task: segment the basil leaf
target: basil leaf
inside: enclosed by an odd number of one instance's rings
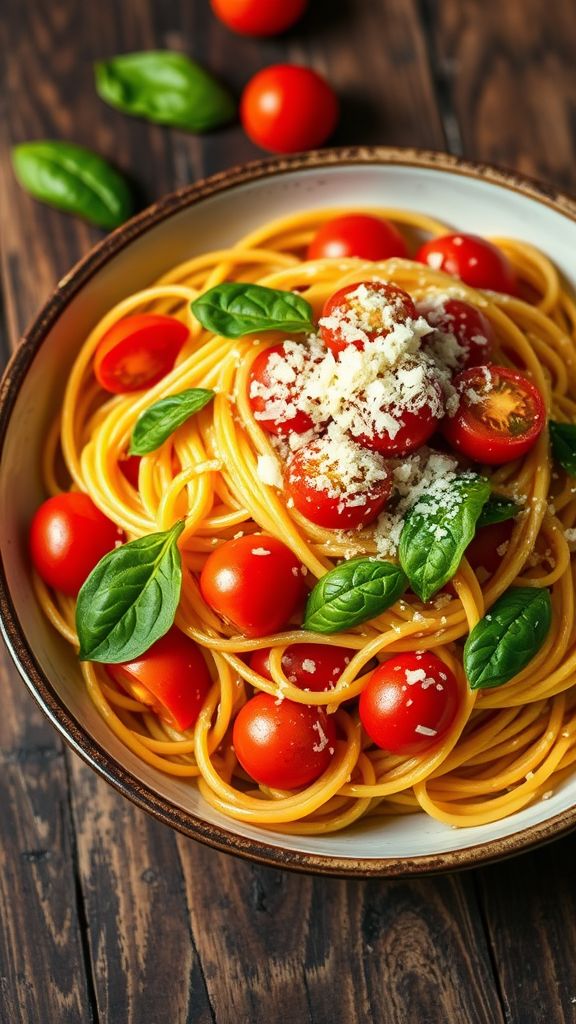
[[[477,521],[476,528],[478,529],[485,526],[516,518],[523,508],[516,502],[506,497],[496,494],[492,494],[484,506]]]
[[[568,423],[562,423],[550,420],[549,423],[549,430],[553,456],[556,462],[571,476],[576,477],[576,425]]]
[[[320,633],[330,634],[351,628],[377,616],[398,600],[406,588],[407,580],[400,567],[392,563],[360,557],[337,566],[320,579],[309,595],[306,607],[303,628]]]
[[[128,186],[124,178],[99,156],[86,148],[67,142],[46,140],[26,143],[13,147],[11,155],[15,175],[21,186],[35,198],[66,212],[75,214],[103,228],[110,229],[117,227],[133,213],[133,203]]]
[[[500,686],[516,676],[531,660],[542,646],[550,629],[552,612],[550,595],[547,589],[514,587],[506,591],[474,628],[467,639],[464,649],[464,666],[471,689],[480,689]]]
[[[145,455],[157,449],[177,429],[193,415],[202,409],[211,401],[215,393],[212,389],[192,388],[160,400],[152,405],[139,416],[133,429],[129,451],[129,455]]]
[[[312,310],[309,304],[298,294],[248,283],[223,283],[210,289],[191,303],[191,310],[202,326],[225,338],[235,338],[258,331],[277,330],[295,333],[313,330]]]
[[[157,640],[166,633],[173,623],[180,595],[182,577],[181,560],[177,542],[185,524],[181,520],[168,531],[149,535],[123,545],[107,554],[95,567],[79,592],[76,613],[76,623],[80,646],[79,659],[108,663],[117,663],[133,660],[141,655]]]
[[[236,105],[228,91],[200,66],[181,53],[169,51],[147,51],[116,56],[108,60],[97,62],[95,66],[96,89],[102,100],[125,113],[145,118],[150,121],[198,133],[207,131],[230,121],[235,115]]]
[[[456,572],[464,552],[474,535],[478,518],[491,493],[488,480],[473,473],[455,478],[447,489],[435,494],[425,494],[408,513],[400,536],[399,559],[414,592],[426,603]]]

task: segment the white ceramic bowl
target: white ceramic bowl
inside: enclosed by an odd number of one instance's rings
[[[106,238],[60,284],[24,338],[4,378],[0,400],[0,552],[0,605],[3,633],[26,685],[73,749],[129,798],[168,824],[210,844],[261,861],[309,871],[347,875],[404,875],[476,864],[517,851],[565,832],[576,824],[576,773],[545,802],[541,801],[496,824],[456,831],[421,814],[369,822],[333,835],[313,837],[285,836],[226,819],[202,801],[193,784],[171,778],[142,763],[109,731],[87,697],[72,650],[53,631],[36,604],[31,586],[26,538],[32,512],[43,498],[39,472],[40,452],[47,427],[59,403],[64,380],[82,338],[111,305],[148,284],[172,266],[200,252],[227,245],[266,220],[296,211],[322,207],[402,206],[433,215],[465,231],[510,236],[531,242],[550,254],[568,280],[576,286],[576,202],[518,176],[435,153],[379,149],[332,150],[257,163],[220,174],[165,198]]]

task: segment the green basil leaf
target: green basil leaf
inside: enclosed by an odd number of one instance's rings
[[[104,101],[125,113],[145,118],[150,121],[198,133],[204,132],[228,122],[235,116],[236,104],[228,91],[200,66],[181,53],[169,51],[148,51],[120,55],[95,64],[96,91]]]
[[[144,455],[156,450],[177,429],[193,415],[202,409],[211,401],[215,393],[212,389],[192,388],[160,400],[152,405],[139,416],[133,428],[129,453],[131,455]]]
[[[549,420],[549,430],[553,456],[556,462],[572,477],[576,477],[576,425],[568,423],[563,423]]]
[[[110,552],[97,564],[79,592],[76,613],[76,623],[80,646],[79,659],[108,663],[117,663],[133,660],[141,655],[157,640],[166,633],[173,623],[179,600],[182,580],[181,557],[176,543],[184,527],[184,521],[179,521],[168,531],[149,535],[123,545]]]
[[[522,510],[522,506],[513,500],[498,494],[493,493],[488,500],[481,511],[476,525],[477,529],[486,526],[516,518]]]
[[[490,494],[489,480],[472,473],[455,478],[447,489],[437,493],[425,494],[407,514],[400,538],[399,559],[414,592],[426,603],[456,573],[464,551],[474,536],[478,517]]]
[[[474,628],[467,639],[464,649],[464,666],[471,689],[499,687],[518,674],[531,660],[542,646],[550,629],[552,613],[550,594],[545,588],[513,587],[504,593]]]
[[[295,333],[313,330],[312,310],[309,304],[298,294],[248,283],[223,283],[208,290],[191,304],[192,311],[202,326],[225,338],[235,338],[258,331],[277,330]]]
[[[11,154],[15,174],[21,186],[35,198],[66,212],[75,214],[103,228],[114,229],[130,216],[133,211],[133,203],[128,186],[124,178],[99,156],[86,148],[62,141],[45,140],[26,143],[13,147]]]
[[[330,634],[351,628],[377,616],[397,601],[405,590],[407,583],[406,577],[398,565],[384,561],[360,557],[337,566],[320,579],[309,595],[306,607],[303,628],[320,633]]]

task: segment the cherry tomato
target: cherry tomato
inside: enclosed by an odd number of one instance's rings
[[[232,30],[242,35],[262,37],[272,36],[284,32],[299,20],[307,6],[307,0],[211,0],[212,9],[218,18]]]
[[[118,464],[123,474],[130,484],[137,490],[139,486],[139,470],[141,461],[141,457],[136,455],[127,455],[120,459]]]
[[[361,722],[370,739],[380,748],[401,755],[416,755],[441,741],[454,721],[459,703],[459,688],[456,678],[449,668],[435,655],[427,652],[399,654],[391,658],[374,671],[360,697],[359,708]]]
[[[118,395],[151,387],[164,377],[173,367],[177,354],[187,339],[189,332],[187,327],[174,317],[154,314],[139,314],[124,318],[113,325],[105,334],[97,347],[94,359],[94,373],[99,383],[106,390]]]
[[[389,412],[393,419],[401,425],[393,437],[388,431],[378,431],[374,426],[369,432],[358,434],[352,433],[354,440],[361,445],[388,457],[399,457],[411,453],[426,443],[438,428],[443,407],[441,400],[441,389],[432,369],[428,368],[424,373],[429,400],[416,411],[405,409],[390,409],[382,408],[381,412]]]
[[[325,303],[319,323],[319,333],[325,345],[335,353],[342,351],[350,344],[362,351],[368,342],[374,342],[376,338],[388,335],[396,323],[404,324],[408,319],[416,319],[417,313],[413,300],[407,293],[395,285],[377,281],[363,281],[348,285],[333,294]]]
[[[164,721],[182,731],[191,728],[195,723],[211,685],[210,673],[198,646],[176,627],[173,627],[138,658],[131,662],[121,663],[107,666],[108,671],[114,680],[138,700],[150,706]]]
[[[265,534],[254,534],[226,542],[217,548],[209,555],[201,574],[200,585],[203,598],[214,611],[237,627],[240,632],[250,637],[259,637],[277,632],[286,626],[305,592],[300,563],[288,547],[276,538]]]
[[[515,295],[517,290],[516,276],[508,258],[494,244],[483,238],[471,234],[453,233],[433,239],[422,245],[416,256],[416,260],[426,264],[435,270],[439,270],[459,278],[473,288],[490,290]]]
[[[250,404],[259,425],[270,434],[283,435],[293,432],[298,434],[305,433],[313,427],[313,421],[307,413],[296,409],[292,404],[297,392],[296,384],[297,378],[294,372],[294,383],[282,383],[274,379],[271,369],[283,358],[285,350],[284,344],[279,344],[260,353],[253,363],[250,374],[250,386],[249,390]],[[270,393],[265,398],[262,394],[262,390],[266,390]]]
[[[34,568],[46,584],[71,596],[75,596],[95,565],[123,539],[123,535],[116,525],[103,514],[86,494],[71,492],[58,495],[47,500],[38,508],[33,518],[30,531],[30,549]]]
[[[479,528],[465,551],[465,556],[474,571],[484,570],[490,577],[496,572],[500,565],[514,528],[514,520],[510,519],[502,522],[492,524]]]
[[[487,363],[491,357],[495,340],[492,326],[489,320],[478,308],[458,299],[447,299],[439,310],[429,310],[423,314],[435,331],[423,338],[422,343],[425,348],[430,347],[434,349],[437,331],[455,336],[462,350],[458,363],[459,368],[462,369]]]
[[[501,464],[524,456],[534,446],[545,424],[546,414],[543,398],[535,385],[522,374],[505,367],[489,365],[465,370],[454,378],[454,384],[460,396],[459,406],[455,416],[445,418],[442,429],[445,437],[454,448],[476,461],[491,464]]]
[[[321,709],[303,705],[287,700],[278,703],[268,694],[260,693],[248,701],[237,715],[233,730],[233,744],[236,755],[244,770],[261,785],[283,789],[295,789],[311,784],[328,768],[336,746],[336,729],[333,719]]]
[[[338,101],[333,91],[324,79],[311,69],[286,64],[272,66],[259,71],[248,83],[241,97],[240,116],[245,132],[255,144],[270,152],[289,153],[314,148],[322,145],[332,133],[338,120]]]
[[[356,652],[354,650],[327,645],[303,643],[289,646],[281,658],[282,669],[290,682],[301,689],[316,692],[331,691]],[[252,652],[249,663],[251,668],[267,679],[272,679],[269,664],[270,647]]]
[[[373,261],[385,260],[394,257],[408,258],[408,250],[402,235],[392,223],[384,219],[364,214],[354,214],[335,218],[327,222],[318,230],[309,247],[307,254],[308,259],[356,257]]]
[[[358,475],[350,485],[344,481],[338,466],[338,454],[327,461],[323,440],[311,442],[294,453],[287,462],[285,473],[285,487],[297,510],[309,520],[328,529],[356,529],[364,527],[376,519],[386,504],[391,491],[391,478],[388,474],[384,460],[378,460],[377,468],[380,472],[380,480],[368,486],[363,481],[363,465],[358,465]]]

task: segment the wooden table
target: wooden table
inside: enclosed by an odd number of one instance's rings
[[[500,865],[464,874],[403,882],[349,882],[302,876],[266,869],[212,851],[167,830],[123,799],[66,749],[28,695],[6,654],[1,661],[0,770],[0,1021],[4,1024],[141,1024],[261,1024],[349,1023],[484,1024],[576,1021],[576,945],[575,836]],[[16,186],[9,167],[9,148],[15,142],[41,137],[69,139],[92,146],[136,178],[142,204],[204,175],[258,155],[237,126],[201,139],[129,119],[101,104],[92,88],[92,60],[121,51],[172,46],[206,62],[237,90],[258,67],[285,59],[310,64],[328,75],[342,98],[343,117],[334,143],[373,143],[443,148],[536,173],[563,188],[576,188],[576,15],[573,0],[314,0],[303,24],[282,40],[260,42],[232,36],[209,12],[207,0],[99,0],[83,4],[69,0],[4,0],[2,25],[1,153],[3,322],[0,337],[5,356],[56,280],[100,237],[99,231],[33,202]]]

